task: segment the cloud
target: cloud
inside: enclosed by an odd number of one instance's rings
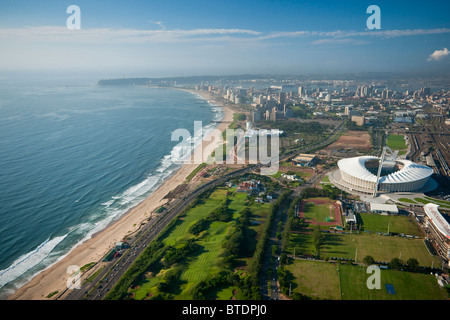
[[[345,38],[339,39],[331,38],[327,38],[325,39],[320,39],[312,41],[311,45],[312,43],[313,45],[332,44],[351,44],[358,45],[370,43],[368,41],[352,39],[353,38]]]
[[[94,28],[91,29],[83,28],[77,30],[69,30],[68,28],[60,26],[42,26],[38,27],[18,28],[0,28],[0,39],[6,41],[48,42],[69,43],[113,43],[117,44],[122,43],[166,43],[203,42],[219,41],[222,39],[242,38],[242,36],[256,36],[262,33],[253,30],[241,29],[219,29],[209,28],[184,30],[176,29],[169,30],[165,29],[154,30],[124,29]],[[157,24],[163,27],[159,21]]]
[[[233,28],[204,28],[183,30],[179,29],[168,29],[161,21],[148,21],[162,28],[157,30],[96,28],[92,29],[69,30],[62,26],[43,26],[23,28],[0,28],[0,40],[25,41],[33,41],[83,43],[184,43],[188,42],[201,43],[243,41],[253,40],[259,42],[288,38],[316,38],[312,44],[341,43],[347,43],[360,44],[367,43],[360,40],[349,40],[357,38],[389,38],[450,33],[450,29],[446,28],[428,29],[365,31],[344,31],[340,30],[330,31],[310,31],[306,30],[273,32],[265,33],[253,30]],[[440,55],[437,50],[434,54]]]
[[[450,54],[450,51],[446,48],[441,49],[443,50],[436,50],[431,54],[427,60],[430,61],[439,61]]]

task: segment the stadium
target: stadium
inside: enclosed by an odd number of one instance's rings
[[[378,192],[382,193],[409,192],[423,191],[429,181],[430,177],[433,173],[433,169],[429,167],[407,160],[399,159],[395,159],[387,161],[382,161],[385,159],[372,156],[362,156],[358,157],[348,158],[339,160],[337,164],[339,169],[334,172],[330,175],[330,180],[339,188],[352,193],[371,194],[375,196]]]

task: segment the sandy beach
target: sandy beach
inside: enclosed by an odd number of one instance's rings
[[[8,300],[47,300],[46,296],[53,292],[57,291],[60,293],[66,289],[66,284],[67,278],[71,275],[67,273],[68,267],[73,265],[81,267],[89,263],[100,261],[115,244],[117,241],[121,241],[127,234],[136,230],[141,222],[149,218],[151,212],[167,202],[166,195],[180,184],[184,182],[186,178],[199,164],[193,163],[191,164],[185,164],[146,199],[138,205],[126,213],[119,219],[113,222],[103,230],[95,234],[90,238],[79,245],[61,260],[39,274],[8,297]],[[228,126],[227,121],[232,121],[233,117],[233,111],[228,107],[220,104],[220,102],[214,100],[214,96],[206,92],[191,90],[187,90],[198,94],[202,96],[207,100],[222,107],[224,111],[224,115],[223,122],[218,124],[217,129],[221,131],[225,130]],[[208,142],[208,136],[204,139]]]

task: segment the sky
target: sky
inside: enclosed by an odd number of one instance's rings
[[[0,71],[42,71],[58,73],[70,73],[97,72],[106,76],[145,76],[154,77],[199,75],[266,74],[270,73],[285,74],[377,72],[450,72],[450,1],[380,1],[376,0],[306,1],[228,0],[224,1],[170,0],[84,1],[76,0],[0,0]],[[380,8],[380,29],[369,29],[367,23],[374,13],[366,11],[371,4]],[[79,19],[74,20],[73,11],[66,12],[70,5],[76,5],[80,10]],[[79,29],[68,28],[68,19],[70,25],[79,20]]]

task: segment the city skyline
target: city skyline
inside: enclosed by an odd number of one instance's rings
[[[3,44],[0,56],[0,69],[4,71],[99,72],[106,77],[129,76],[177,76],[215,74],[282,73],[411,72],[450,72],[450,24],[447,17],[450,5],[444,2],[430,1],[426,3],[415,1],[390,3],[385,1],[367,2],[351,1],[344,4],[327,1],[311,3],[262,1],[228,2],[185,1],[151,2],[145,1],[115,2],[97,1],[93,3],[86,1],[3,1],[0,5],[0,38]],[[381,29],[367,29],[366,21],[372,15],[365,12],[371,4],[380,7]],[[71,4],[80,7],[80,29],[70,30],[66,24],[71,14],[65,11]]]

